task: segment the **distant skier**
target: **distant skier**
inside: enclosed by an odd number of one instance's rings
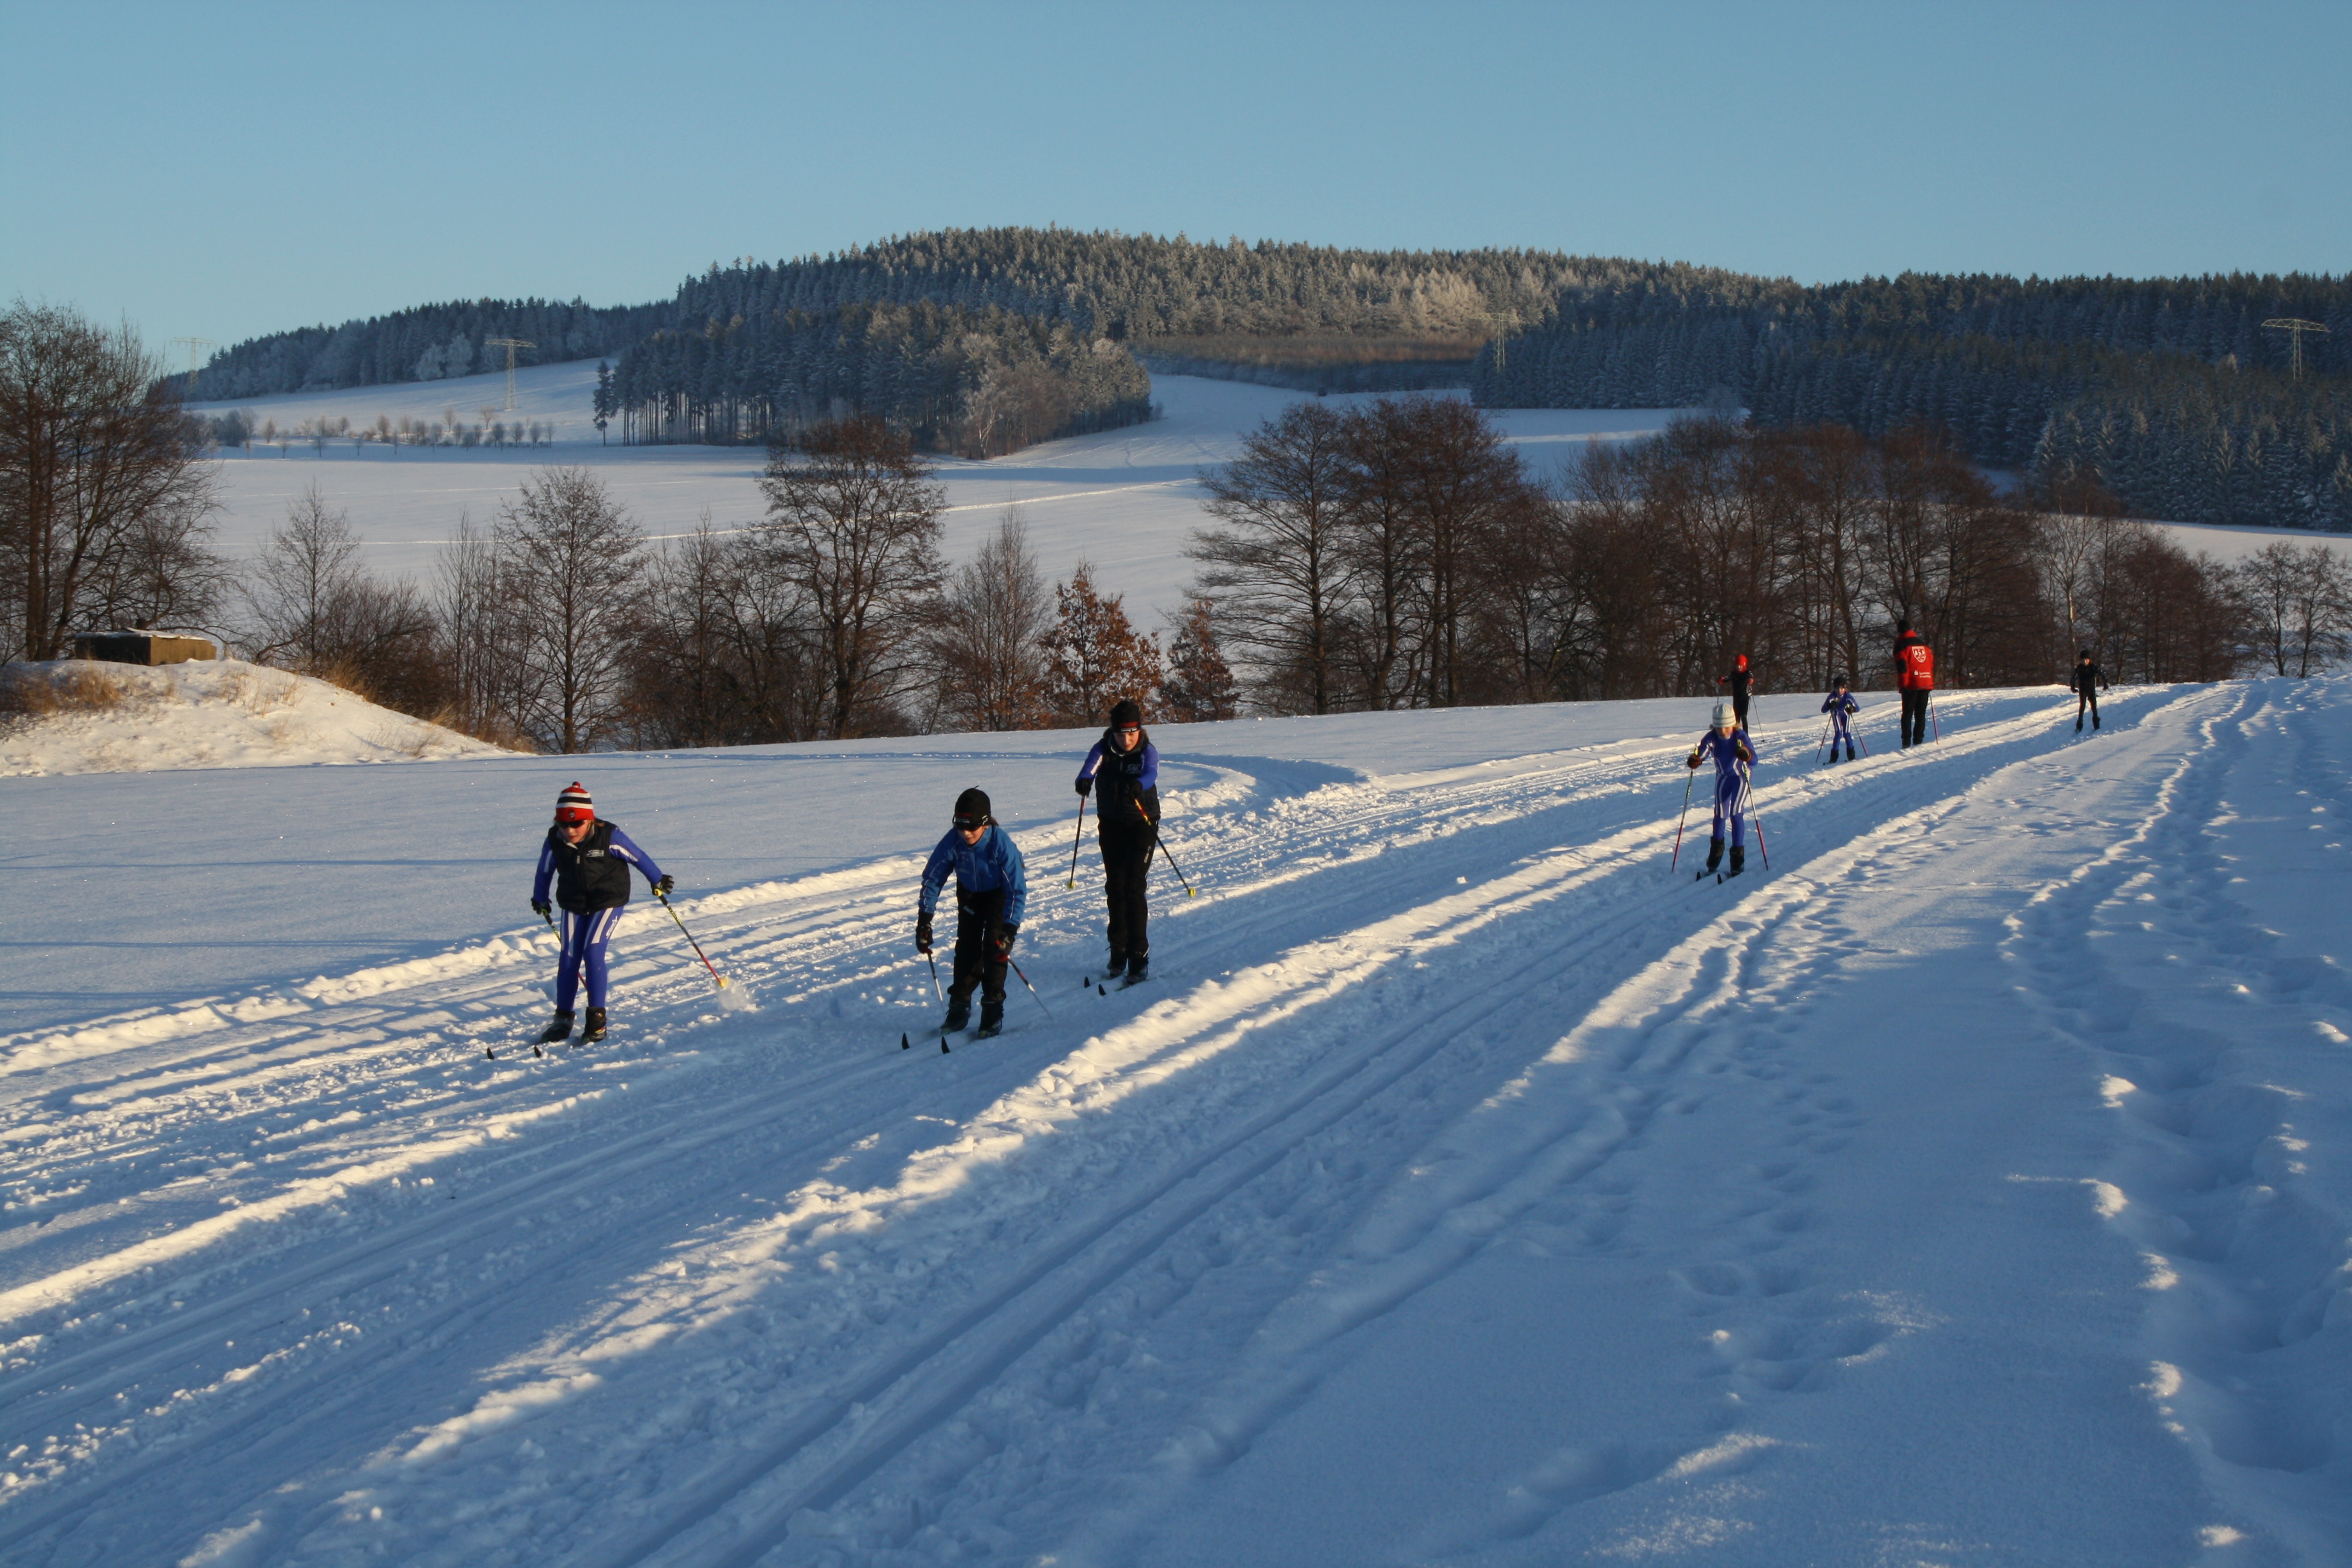
[[[1718,678],[1718,685],[1728,687],[1738,726],[1743,731],[1747,730],[1754,677],[1748,655],[1737,655],[1735,668],[1728,675]]]
[[[559,794],[554,821],[543,842],[534,878],[531,908],[543,918],[551,915],[550,883],[554,882],[554,904],[562,910],[555,1011],[541,1039],[545,1043],[562,1042],[570,1036],[581,972],[585,970],[588,1005],[582,1034],[583,1045],[603,1039],[607,1029],[608,942],[631,891],[630,867],[637,867],[657,895],[666,897],[676,885],[615,824],[596,818],[589,792],[576,781]]]
[[[1820,710],[1831,716],[1832,728],[1829,739],[1829,763],[1836,763],[1839,745],[1843,741],[1847,762],[1856,760],[1854,735],[1850,724],[1850,718],[1858,712],[1858,702],[1848,689],[1848,684],[1843,675],[1833,679],[1832,689]]]
[[[964,790],[955,803],[951,828],[933,849],[923,873],[916,932],[917,951],[929,955],[933,950],[933,912],[950,870],[957,880],[958,922],[945,1032],[961,1031],[969,1022],[971,992],[978,984],[983,996],[979,1037],[991,1037],[1001,1032],[1004,1005],[1006,967],[1025,910],[1025,866],[1016,845],[993,821],[989,795],[976,787]]]
[[[1161,810],[1156,790],[1158,752],[1142,726],[1139,704],[1125,699],[1113,707],[1108,726],[1087,755],[1075,783],[1082,799],[1098,784],[1096,799],[1108,913],[1108,974],[1124,972],[1129,984],[1147,979],[1149,964],[1147,874]]]
[[[1736,876],[1743,872],[1746,799],[1748,778],[1745,769],[1756,761],[1750,738],[1738,726],[1736,712],[1729,703],[1717,703],[1713,711],[1714,728],[1702,736],[1685,763],[1696,771],[1705,760],[1712,759],[1717,770],[1710,850],[1702,878],[1723,862],[1726,844],[1726,823],[1728,818],[1731,848],[1727,875]]]
[[[2070,687],[2078,695],[2078,710],[2075,730],[2082,731],[2084,711],[2087,708],[2094,731],[2100,727],[2096,691],[2108,684],[2089,649],[2083,649],[2070,678]]]
[[[1893,661],[1896,668],[1902,705],[1899,721],[1899,742],[1904,749],[1925,742],[1927,726],[1927,709],[1934,685],[1934,660],[1931,647],[1907,623],[1902,626],[1894,647]]]

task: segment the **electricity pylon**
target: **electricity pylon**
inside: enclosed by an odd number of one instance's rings
[[[214,341],[190,337],[170,339],[170,347],[186,346],[189,357],[189,366],[187,388],[188,394],[192,398],[200,369],[199,351],[218,346]]]
[[[506,391],[503,413],[519,411],[516,390],[516,353],[519,349],[537,347],[535,343],[528,341],[507,338],[485,338],[485,346],[504,346],[507,350]]]
[[[1492,344],[1495,350],[1495,368],[1498,374],[1505,369],[1507,339],[1509,331],[1518,325],[1517,312],[1485,312],[1485,319],[1493,324]]]
[[[2303,363],[2302,342],[2305,332],[2328,333],[2330,330],[2325,323],[2296,318],[2273,318],[2261,323],[2264,329],[2288,331],[2292,341],[2291,356],[2293,379],[2299,383]]]

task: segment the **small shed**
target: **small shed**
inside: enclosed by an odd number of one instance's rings
[[[84,659],[148,666],[158,666],[194,660],[209,660],[216,658],[215,644],[205,638],[137,631],[126,631],[77,637],[74,640],[74,658]]]

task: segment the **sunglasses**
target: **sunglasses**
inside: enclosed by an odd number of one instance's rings
[[[986,819],[971,819],[960,816],[953,819],[953,825],[956,830],[969,832],[986,826]]]
[[[1121,726],[1117,732],[1123,735],[1131,735],[1139,733],[1139,726]]]

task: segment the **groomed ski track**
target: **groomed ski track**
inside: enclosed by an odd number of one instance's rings
[[[698,939],[761,1007],[733,1015],[640,923],[615,946],[616,1032],[600,1047],[528,1055],[552,939],[523,931],[436,961],[351,973],[303,1002],[274,990],[0,1041],[11,1222],[0,1292],[0,1562],[503,1563],[1554,1562],[1584,1555],[1732,1562],[2347,1562],[2344,1149],[2293,1134],[2303,1101],[2339,1102],[2351,987],[2235,867],[2266,812],[2342,886],[2352,691],[2336,681],[2117,691],[2095,738],[2048,692],[1947,695],[1939,745],[1816,769],[1808,722],[1766,726],[1755,798],[1772,860],[1724,887],[1690,880],[1707,828],[1696,800],[1679,875],[1665,865],[1692,728],[1516,756],[1499,712],[1490,756],[1407,776],[1182,748],[1168,826],[1200,899],[1159,885],[1149,985],[1097,997],[1098,868],[1065,890],[1069,826],[1023,833],[1034,897],[1019,954],[1055,1017],[1014,986],[1002,1038],[921,1051],[938,1013],[910,939],[913,857],[680,901]],[[1906,1428],[1923,1470],[1964,1450],[1969,1467],[1874,1506]],[[1448,1458],[1412,1466],[1364,1434],[1416,1420]],[[1916,1431],[1933,1401],[2000,1434]],[[1463,1365],[1413,1373],[1461,1321]],[[1988,1347],[2009,1291],[2021,1344]]]

